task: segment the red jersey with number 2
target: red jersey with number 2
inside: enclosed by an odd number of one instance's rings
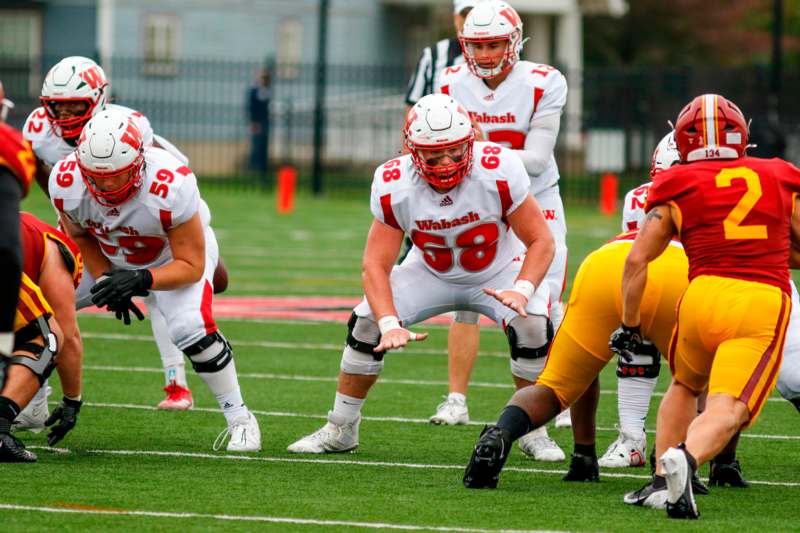
[[[678,208],[679,214],[676,224],[689,260],[689,280],[701,275],[713,275],[766,283],[790,292],[788,265],[791,233],[791,219],[795,195],[800,192],[800,170],[783,160],[745,157],[734,160],[705,161],[676,166],[657,175],[648,194],[646,212],[659,205],[671,204]]]

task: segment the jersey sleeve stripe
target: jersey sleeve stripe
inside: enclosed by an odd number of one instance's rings
[[[390,226],[398,230],[402,230],[394,214],[391,202],[391,193],[384,195],[380,197],[380,201],[385,223]]]
[[[59,212],[63,212],[64,210],[64,200],[61,198],[53,198],[53,203],[56,208]]]
[[[535,114],[538,108],[539,103],[544,94],[544,89],[539,87],[535,87],[534,90],[534,104],[533,113]]]
[[[176,172],[184,176],[186,176],[192,173],[191,169],[187,166],[184,165],[176,169]]]
[[[165,210],[161,209],[159,212],[159,216],[162,227],[165,232],[169,230],[172,226],[172,215],[170,211]]]
[[[782,344],[788,316],[787,303],[788,296],[781,291],[781,309],[779,313],[772,339],[769,345],[762,355],[753,373],[744,388],[739,398],[743,403],[748,403],[756,389],[757,384],[760,382],[778,344]],[[756,402],[758,404],[762,400],[765,393],[769,388],[765,386]],[[773,373],[780,364],[773,364]],[[780,358],[780,352],[777,357]],[[781,361],[774,361],[778,363]]]
[[[448,95],[450,94],[449,89],[449,85],[442,85],[440,89],[441,93],[444,94]]]
[[[506,216],[508,211],[513,204],[509,186],[507,180],[496,180],[496,184],[498,192],[499,197],[501,202],[502,213],[502,217],[505,222]]]

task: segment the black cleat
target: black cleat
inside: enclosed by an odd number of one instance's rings
[[[692,476],[691,480],[693,495],[708,495],[710,492],[709,488],[702,482],[695,472]]]
[[[499,475],[508,456],[510,445],[510,440],[503,430],[496,426],[485,426],[481,433],[480,437],[474,448],[473,452],[463,478],[464,487],[477,489],[484,488],[496,488],[499,480]]]
[[[0,434],[0,462],[15,463],[29,463],[36,462],[38,458],[35,454],[27,450],[22,442],[11,434]]]
[[[723,487],[727,485],[731,487],[740,488],[749,488],[749,483],[744,479],[741,467],[737,459],[735,459],[728,463],[724,463],[713,460],[710,461],[710,468],[709,485]]]
[[[659,477],[661,486],[656,487],[656,477],[639,489],[625,494],[623,498],[624,503],[631,505],[640,506],[656,509],[665,509],[666,505],[667,492],[666,485],[663,479]]]
[[[797,408],[798,412],[800,412],[800,398],[795,398],[789,401]]]
[[[666,509],[668,517],[679,519],[699,519],[699,514],[692,489],[692,479],[694,472],[688,457],[682,448],[669,448],[659,460],[667,483],[667,494]]]
[[[571,462],[567,474],[563,477],[563,481],[580,481],[599,482],[599,466],[596,456],[590,456],[577,453],[573,453],[571,457]]]

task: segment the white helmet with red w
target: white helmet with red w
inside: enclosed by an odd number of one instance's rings
[[[144,148],[142,134],[138,128],[132,113],[119,110],[104,110],[92,118],[84,127],[77,148],[78,164],[87,187],[98,202],[107,206],[119,205],[133,196],[142,185],[142,169],[144,162]],[[121,176],[127,178],[122,181]]]
[[[46,111],[48,118],[52,125],[59,128],[61,137],[66,139],[75,138],[79,136],[84,125],[97,113],[105,107],[110,91],[109,83],[102,68],[89,58],[78,56],[72,56],[63,59],[49,70],[45,78],[42,89],[40,100]],[[86,102],[86,109],[81,114],[59,119],[54,105],[60,102]]]
[[[507,3],[497,0],[488,0],[475,6],[466,17],[463,29],[459,37],[465,59],[472,73],[481,78],[493,78],[511,69],[519,60],[523,42],[523,24],[516,10]],[[474,47],[476,43],[490,42],[493,41],[506,41],[505,51],[502,58],[496,65],[486,64],[481,65],[476,58]]]
[[[680,154],[678,151],[674,136],[674,132],[671,131],[660,140],[653,154],[649,173],[651,178],[660,172],[668,169],[674,165],[680,163]]]
[[[444,189],[454,188],[471,171],[473,159],[474,132],[468,112],[447,94],[432,94],[421,98],[408,112],[404,130],[406,143],[419,175],[433,186]]]

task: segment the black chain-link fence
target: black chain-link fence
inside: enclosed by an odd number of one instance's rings
[[[197,60],[152,64],[141,59],[114,57],[106,67],[112,86],[113,102],[136,109],[148,116],[156,132],[178,146],[190,159],[191,165],[201,180],[271,187],[277,167],[288,164],[298,169],[300,187],[309,187],[312,164],[314,127],[322,127],[325,141],[323,186],[328,191],[368,187],[375,166],[399,153],[404,109],[404,93],[410,72],[406,68],[382,65],[328,65],[324,104],[324,121],[320,126],[314,119],[316,64],[266,65],[272,76],[269,127],[269,171],[263,172],[251,169],[252,129],[247,111],[248,92],[265,63]],[[604,67],[566,73],[572,100],[564,114],[557,150],[564,198],[570,201],[596,201],[601,175],[611,172],[621,177],[620,193],[646,178],[652,150],[668,129],[667,124],[692,97],[703,92],[718,92],[734,100],[753,121],[751,141],[759,145],[755,155],[783,155],[791,161],[800,161],[800,72],[785,73],[780,99],[770,102],[768,69],[757,67],[731,69],[713,68]],[[17,103],[8,120],[19,128],[36,105],[44,73],[61,58],[45,57],[32,61],[0,57],[0,76],[8,96]]]

